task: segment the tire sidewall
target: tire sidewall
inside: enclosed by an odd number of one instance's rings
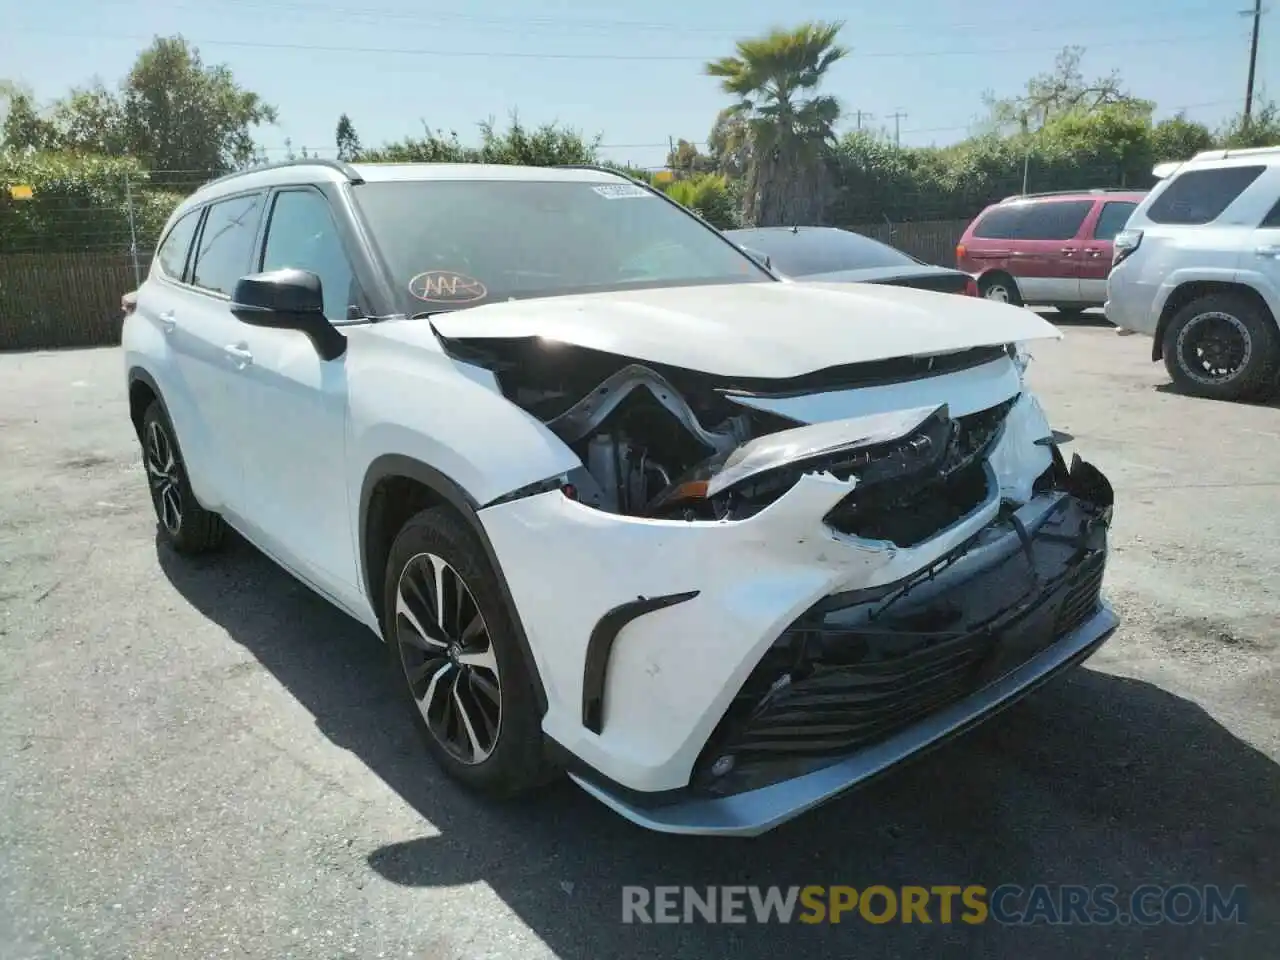
[[[413,517],[395,538],[389,554],[383,587],[384,637],[387,645],[391,680],[431,754],[449,775],[472,787],[500,796],[521,792],[543,780],[541,723],[535,696],[508,607],[480,542],[462,518],[449,508],[431,508]],[[465,764],[453,757],[433,736],[410,690],[404,673],[396,632],[395,609],[399,580],[407,562],[421,553],[431,553],[445,560],[462,578],[483,614],[498,667],[501,693],[501,718],[497,742],[490,756],[477,764]]]
[[[1228,295],[1211,295],[1191,302],[1177,312],[1166,330],[1162,347],[1166,368],[1176,387],[1184,393],[1205,398],[1232,401],[1246,400],[1269,388],[1268,380],[1274,377],[1280,346],[1280,338],[1271,321],[1243,297]],[[1222,313],[1234,317],[1244,327],[1248,341],[1249,358],[1230,379],[1214,383],[1208,383],[1196,378],[1185,366],[1180,341],[1188,327],[1199,317],[1207,313]]]
[[[149,472],[147,478],[149,494],[161,536],[180,550],[184,547],[193,509],[199,509],[188,478],[185,461],[176,433],[162,405],[157,399],[150,404],[144,414],[140,439],[144,471],[147,471],[147,462],[149,458],[149,435],[153,425],[163,431],[174,457],[181,510],[177,533],[171,531],[164,523],[157,497],[152,489]]]

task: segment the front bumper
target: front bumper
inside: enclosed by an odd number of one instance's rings
[[[697,835],[758,836],[834,798],[930,748],[935,747],[985,721],[1062,672],[1088,658],[1112,635],[1120,620],[1104,601],[1084,623],[1015,669],[966,698],[933,713],[911,727],[835,763],[800,776],[741,793],[722,797],[688,797],[657,806],[642,804],[609,791],[580,775],[570,774],[581,787],[621,815],[643,827],[660,832]]]

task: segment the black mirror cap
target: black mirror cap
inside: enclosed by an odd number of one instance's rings
[[[324,316],[324,301],[321,280],[315,273],[293,268],[284,268],[242,277],[237,281],[233,297],[233,311],[246,314],[283,314],[295,317],[308,316]],[[246,322],[253,322],[245,317]]]

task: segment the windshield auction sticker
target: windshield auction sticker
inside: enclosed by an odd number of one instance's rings
[[[485,298],[489,292],[481,281],[464,274],[442,270],[432,270],[414,276],[409,282],[409,291],[415,298],[426,302],[443,303],[471,303]]]
[[[650,192],[639,186],[631,184],[605,184],[591,187],[596,193],[607,199],[648,198],[652,196]]]

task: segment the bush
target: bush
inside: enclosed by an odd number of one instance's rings
[[[734,201],[729,189],[728,180],[721,174],[703,174],[687,179],[673,181],[663,187],[664,192],[672,199],[695,212],[710,224],[720,229],[728,229],[737,225]]]
[[[135,228],[141,237],[150,228],[153,236],[172,208],[170,200],[147,199],[147,174],[134,159],[5,150],[0,152],[0,253],[106,251],[129,252],[131,239],[128,196],[132,194],[135,201]],[[31,199],[12,199],[10,189],[16,186],[29,186],[32,190]]]

